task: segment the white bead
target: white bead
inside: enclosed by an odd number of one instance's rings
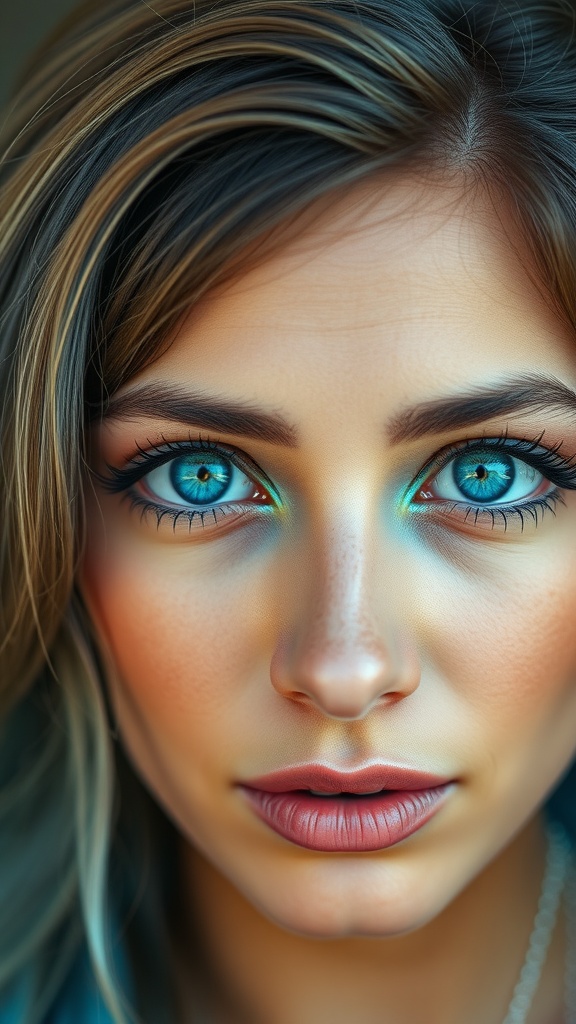
[[[564,829],[559,824],[549,822],[546,827],[548,843],[546,864],[539,901],[525,959],[503,1024],[525,1024],[537,988],[552,936],[563,891],[567,882],[571,865],[572,853],[571,843]],[[569,987],[568,980],[572,972],[569,967],[576,952],[576,945],[568,941],[566,971],[566,1024],[576,1024],[576,1006],[574,984]],[[572,902],[573,918],[573,939],[576,938],[576,885]]]

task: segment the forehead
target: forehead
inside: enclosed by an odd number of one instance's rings
[[[359,185],[327,207],[267,259],[204,297],[180,324],[163,356],[137,376],[139,381],[205,381],[217,390],[232,385],[242,397],[280,397],[287,388],[313,380],[329,394],[331,386],[341,387],[344,377],[349,398],[365,399],[367,379],[392,388],[396,399],[416,399],[520,368],[554,373],[576,383],[575,341],[551,309],[531,271],[528,253],[503,205],[497,209],[485,192],[466,190],[456,185],[391,175],[379,182]]]

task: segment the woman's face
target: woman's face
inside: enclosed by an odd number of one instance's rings
[[[88,489],[88,543],[80,584],[111,667],[111,694],[123,744],[139,775],[191,844],[262,913],[285,928],[316,937],[399,934],[430,921],[527,825],[574,756],[576,730],[576,496],[568,462],[576,453],[576,360],[573,342],[529,278],[501,220],[481,196],[463,198],[450,189],[390,177],[387,185],[357,188],[269,260],[204,299],[182,323],[166,353],[115,394],[107,420],[93,431],[93,467],[116,483]],[[396,797],[310,795],[310,790],[430,789],[392,777],[389,765],[432,774],[452,783],[401,805]],[[240,787],[270,773],[302,765],[303,774],[283,784],[290,796],[270,797]],[[345,774],[376,765],[375,774],[347,787],[314,772],[319,764]],[[220,418],[217,405],[242,406]],[[426,818],[412,812],[425,806],[435,811]]]

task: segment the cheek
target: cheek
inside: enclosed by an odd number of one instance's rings
[[[193,549],[185,544],[142,543],[119,532],[118,536],[108,534],[105,546],[95,539],[84,561],[81,586],[100,636],[108,650],[115,670],[121,680],[123,713],[118,707],[120,719],[129,714],[146,723],[146,731],[160,742],[168,740],[183,749],[191,742],[210,745],[215,732],[232,739],[238,717],[247,713],[247,703],[255,700],[254,688],[262,673],[262,650],[270,650],[270,593],[264,593],[258,569],[234,537],[217,549],[209,542]]]
[[[484,730],[488,746],[503,748],[513,736],[518,746],[544,738],[557,737],[566,744],[576,742],[576,540],[567,518],[561,529],[551,531],[536,543],[534,537],[515,544],[495,544],[492,549],[467,548],[461,558],[438,560],[432,570],[432,559],[420,568],[418,627],[428,669],[448,690],[470,722]]]

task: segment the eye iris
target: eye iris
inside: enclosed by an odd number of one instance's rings
[[[467,499],[477,502],[492,502],[503,497],[515,481],[516,472],[512,458],[502,453],[489,453],[480,461],[477,453],[470,453],[459,456],[453,463],[453,472],[454,482]]]
[[[187,502],[202,503],[209,504],[223,497],[227,490],[232,473],[232,467],[228,461],[215,457],[205,458],[202,453],[193,453],[174,460],[170,467],[170,478],[172,485],[179,496]]]

